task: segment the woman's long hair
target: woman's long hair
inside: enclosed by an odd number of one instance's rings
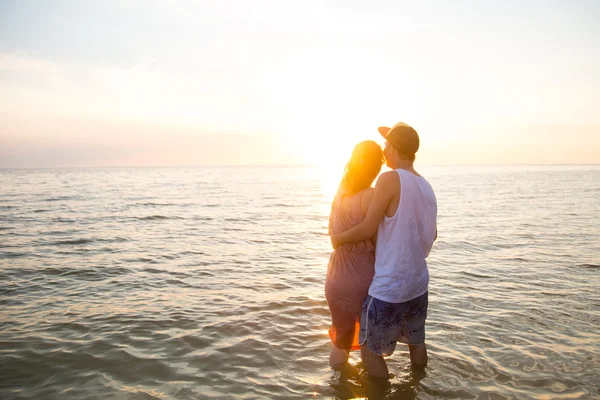
[[[346,165],[343,177],[340,183],[339,189],[339,193],[343,195],[353,195],[371,186],[372,182],[378,175],[384,162],[382,149],[377,143],[371,140],[367,140],[356,145],[353,150],[350,161]]]

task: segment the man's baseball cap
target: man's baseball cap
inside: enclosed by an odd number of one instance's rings
[[[400,152],[410,156],[414,156],[419,148],[420,141],[417,132],[410,126],[403,122],[399,122],[391,128],[384,126],[378,128],[379,133],[393,146]]]

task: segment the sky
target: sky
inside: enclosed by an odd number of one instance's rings
[[[64,1],[0,0],[0,168],[45,167],[197,165],[276,165],[317,164],[336,168],[347,160],[354,145],[367,138],[381,142],[376,127],[403,121],[417,129],[422,140],[416,164],[600,164],[600,23],[600,2],[592,0],[568,1],[464,1],[246,0],[191,1],[179,0],[144,0]]]

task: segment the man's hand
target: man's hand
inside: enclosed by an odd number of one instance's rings
[[[331,234],[330,239],[333,249],[336,249],[340,244],[338,240],[337,240],[339,235],[332,235]]]

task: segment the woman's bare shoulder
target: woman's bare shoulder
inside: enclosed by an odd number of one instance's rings
[[[369,187],[369,188],[363,190],[360,207],[361,207],[361,211],[366,215],[372,200],[374,192],[374,188]]]

